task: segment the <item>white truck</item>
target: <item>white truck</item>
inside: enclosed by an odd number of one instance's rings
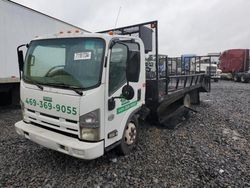
[[[196,71],[204,72],[208,74],[210,73],[210,77],[215,81],[213,82],[218,82],[221,77],[221,72],[222,72],[218,67],[217,63],[211,60],[212,57],[218,57],[218,55],[213,55],[215,56],[210,55],[208,56],[206,58],[206,56],[199,58],[198,62],[196,62]]]
[[[24,43],[34,37],[38,35],[44,34],[48,34],[63,31],[74,30],[85,31],[82,29],[57,19],[36,11],[29,8],[8,0],[0,0],[0,41],[1,41],[0,50],[0,105],[15,104],[19,104],[19,70],[17,62],[16,49],[17,45]]]
[[[163,124],[176,113],[185,108],[191,109],[191,103],[199,103],[199,92],[208,92],[210,79],[207,74],[177,75],[168,76],[167,71],[165,77],[159,76],[158,57],[158,22],[154,21],[111,30],[113,34],[104,34],[110,31],[104,31],[100,33],[60,33],[50,36],[36,38],[29,43],[25,61],[20,45],[18,49],[19,65],[22,72],[21,89],[22,120],[15,124],[16,132],[26,138],[43,146],[82,159],[94,159],[103,155],[107,151],[117,146],[121,154],[128,154],[137,144],[139,119],[145,119],[148,114],[159,122]],[[155,55],[155,77],[146,78],[145,57],[151,53]]]

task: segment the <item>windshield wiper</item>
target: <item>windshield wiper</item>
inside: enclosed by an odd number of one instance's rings
[[[75,88],[71,86],[66,87],[69,88],[73,90],[75,92],[81,96],[83,95],[83,93],[80,89],[79,91],[80,88]]]
[[[34,80],[31,79],[27,77],[24,77],[24,80],[27,81],[36,86],[40,89],[43,90],[43,86],[42,86]]]
[[[55,86],[57,86],[70,89],[73,90],[73,91],[81,96],[83,95],[83,92],[80,90],[78,90],[83,88],[80,88],[68,85],[62,82],[57,82],[55,83],[46,83],[46,85]]]

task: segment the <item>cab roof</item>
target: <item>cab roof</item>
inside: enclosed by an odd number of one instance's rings
[[[33,40],[33,41],[36,40],[51,39],[68,38],[73,38],[90,37],[99,38],[103,38],[107,40],[114,38],[138,39],[137,37],[128,36],[124,35],[112,35],[104,33],[88,33],[81,31],[78,30],[74,31],[68,31],[64,32],[62,31],[58,33],[54,34],[45,35],[41,36],[36,36]]]

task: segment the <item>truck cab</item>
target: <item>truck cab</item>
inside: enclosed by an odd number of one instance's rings
[[[196,70],[202,72],[207,73],[205,74],[210,74],[211,79],[215,80],[214,81],[214,82],[218,82],[218,81],[221,77],[221,70],[219,69],[216,61],[212,62],[211,59],[212,56],[208,56],[206,57],[205,57],[201,59],[200,60],[196,65]]]
[[[222,53],[220,57],[220,67],[222,71],[223,75],[224,78],[228,79],[232,79],[236,82],[242,81],[240,82],[246,83],[250,81],[250,63],[249,49],[230,49],[223,52]]]
[[[72,33],[61,33],[51,36],[39,37],[33,40],[28,44],[28,48],[22,70],[22,78],[20,86],[22,115],[23,119],[15,124],[16,132],[21,135],[30,140],[51,149],[82,159],[94,159],[103,155],[105,151],[118,146],[123,154],[129,151],[137,139],[137,118],[136,114],[145,102],[145,67],[144,46],[142,40],[136,37],[102,34],[95,33],[89,34],[76,32]],[[19,53],[19,64],[22,63],[21,53]]]
[[[89,34],[69,31],[65,33],[61,32],[55,35],[36,38],[27,45],[21,45],[17,48],[20,72],[22,76],[21,83],[21,103],[23,119],[15,124],[16,132],[28,139],[48,148],[82,159],[94,159],[101,156],[107,151],[116,147],[121,154],[126,155],[137,146],[139,120],[144,120],[148,117],[157,124],[169,126],[168,121],[176,115],[182,114],[183,110],[192,110],[191,104],[200,104],[199,92],[210,92],[210,74],[193,71],[182,70],[179,59],[174,63],[167,55],[158,55],[158,21],[153,21],[144,23]],[[21,48],[25,46],[28,47],[25,60]],[[169,71],[169,67],[173,68],[175,63],[176,72]]]

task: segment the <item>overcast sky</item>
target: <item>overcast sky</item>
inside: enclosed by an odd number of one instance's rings
[[[182,54],[190,54],[205,55],[212,52],[219,52],[231,48],[250,48],[250,0],[105,0],[74,0],[70,1],[66,0],[37,0],[33,1],[27,0],[12,0],[14,1],[77,26],[93,32],[113,28],[115,25],[116,18],[120,7],[121,9],[117,25],[118,27],[150,21],[159,20],[159,49],[160,53],[167,54],[171,56],[179,56]]]

